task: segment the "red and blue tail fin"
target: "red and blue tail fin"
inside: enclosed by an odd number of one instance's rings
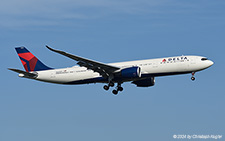
[[[19,48],[15,48],[22,63],[26,71],[26,72],[35,71],[39,71],[53,69],[49,67],[48,67],[45,65],[39,60],[30,52],[24,47],[17,47]]]

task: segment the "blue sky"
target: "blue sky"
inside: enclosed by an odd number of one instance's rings
[[[187,1],[173,0],[128,0],[74,0],[50,0],[46,1],[42,0],[37,1],[31,0],[2,0],[0,7],[0,44],[2,49],[0,56],[2,61],[1,68],[0,121],[0,140],[5,141],[21,140],[26,141],[47,141],[51,140],[58,141],[64,140],[71,141],[78,140],[83,141],[90,140],[109,141],[120,140],[141,141],[158,140],[173,140],[173,134],[186,134],[225,135],[225,111],[224,62],[225,12],[225,2],[221,0],[191,0]],[[103,90],[103,84],[72,86],[67,86],[51,84],[18,78],[16,74],[7,70],[7,68],[23,68],[13,47],[25,46],[44,63],[55,68],[69,67],[75,65],[74,61],[49,51],[45,48],[46,44],[57,49],[61,49],[74,54],[107,63],[179,55],[201,55],[207,57],[215,62],[214,66],[196,74],[196,82],[190,80],[191,75],[186,75],[156,78],[156,86],[148,88],[139,88],[129,83],[123,85],[125,90],[117,96]]]

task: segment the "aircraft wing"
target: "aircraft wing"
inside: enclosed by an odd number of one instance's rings
[[[120,69],[121,68],[109,65],[99,62],[88,59],[74,55],[67,53],[63,51],[53,49],[48,46],[46,46],[48,49],[52,51],[60,54],[70,58],[79,62],[77,64],[82,67],[87,67],[85,68],[93,70],[95,72],[97,72],[102,75],[102,76],[107,78],[111,74],[115,72],[115,71]]]

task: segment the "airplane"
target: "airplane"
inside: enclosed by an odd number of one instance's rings
[[[169,57],[154,59],[143,60],[112,63],[107,64],[85,58],[75,55],[59,50],[54,49],[46,45],[49,50],[67,57],[76,61],[78,65],[68,68],[56,69],[49,67],[44,64],[38,59],[30,52],[24,47],[19,47],[15,48],[18,55],[26,71],[21,70],[17,69],[7,68],[10,70],[19,73],[19,77],[37,80],[40,81],[59,84],[75,85],[79,84],[102,83],[106,83],[103,88],[107,91],[110,87],[114,87],[116,82],[117,84],[116,88],[112,92],[113,94],[117,95],[119,91],[123,91],[122,84],[126,82],[130,82],[138,87],[150,87],[155,85],[155,77],[174,75],[186,74],[190,73],[192,75],[191,80],[195,81],[195,73],[203,70],[208,68],[214,64],[214,61],[209,60],[205,57],[199,56],[183,56]]]

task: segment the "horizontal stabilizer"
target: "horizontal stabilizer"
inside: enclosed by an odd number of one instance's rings
[[[21,70],[16,69],[8,68],[9,70],[19,73],[19,76],[22,77],[29,78],[33,79],[37,77],[38,75],[35,73],[26,72]]]

